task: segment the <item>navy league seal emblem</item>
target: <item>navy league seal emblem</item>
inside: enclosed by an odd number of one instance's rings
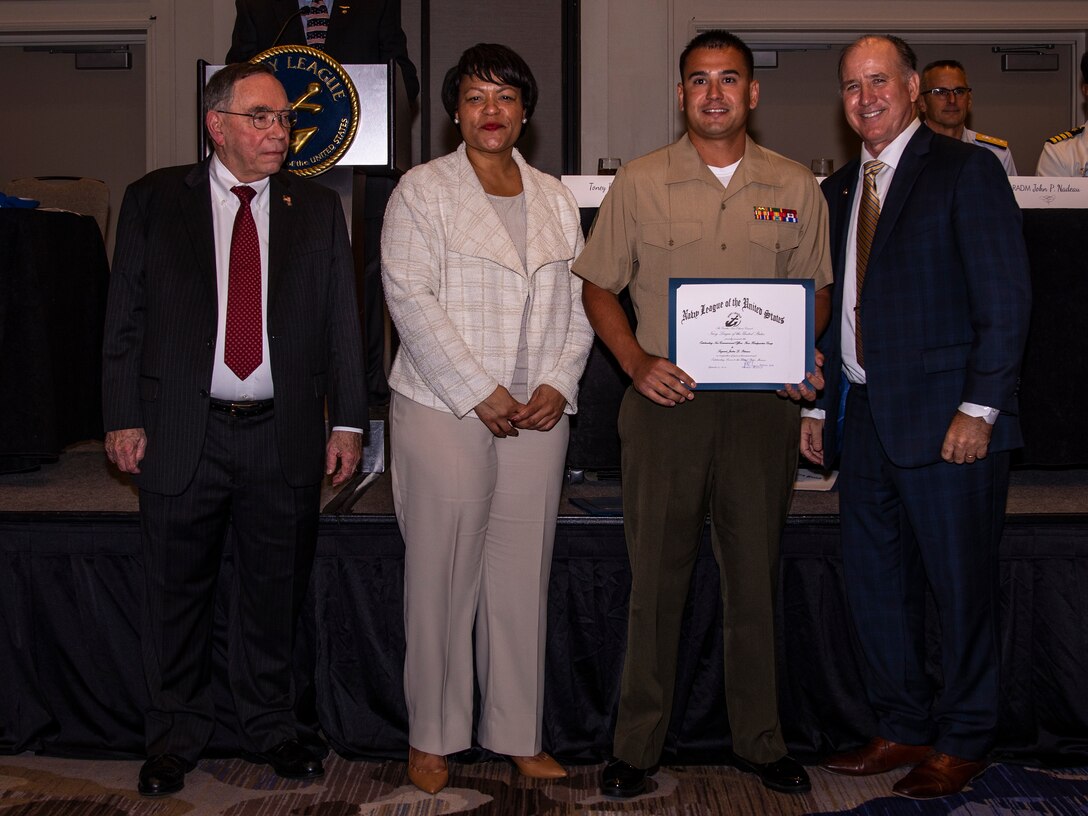
[[[253,57],[251,61],[269,63],[285,89],[291,109],[298,113],[298,121],[291,133],[290,147],[284,169],[301,176],[317,175],[331,168],[347,150],[355,136],[359,119],[359,104],[356,89],[341,65],[323,52],[307,46],[288,45],[271,48]]]

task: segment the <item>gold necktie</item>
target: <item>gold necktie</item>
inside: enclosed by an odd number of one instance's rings
[[[875,182],[876,175],[887,165],[879,160],[866,161],[864,168],[864,187],[859,209],[856,242],[856,284],[855,329],[856,356],[859,367],[864,365],[860,315],[860,300],[870,252],[880,212],[880,203]]]

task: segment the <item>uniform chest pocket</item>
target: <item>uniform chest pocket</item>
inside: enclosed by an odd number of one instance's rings
[[[799,223],[767,221],[754,221],[749,224],[749,241],[753,244],[767,250],[774,252],[788,251],[794,249],[799,245],[801,232]]]
[[[787,277],[792,251],[798,247],[801,237],[800,224],[790,222],[754,221],[749,224],[748,234],[750,247],[749,259],[753,276],[760,277]]]
[[[700,240],[702,236],[702,224],[698,221],[670,221],[666,222],[653,222],[643,225],[642,232],[642,242],[646,245],[668,251],[674,250]]]
[[[666,296],[669,278],[693,276],[699,267],[702,232],[702,223],[698,221],[665,221],[647,223],[642,226],[639,247],[639,271],[634,280],[635,288],[647,291],[654,296]]]

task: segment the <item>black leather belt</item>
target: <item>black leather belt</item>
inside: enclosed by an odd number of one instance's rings
[[[249,418],[262,415],[273,408],[274,399],[240,402],[232,402],[211,398],[209,404],[210,410],[226,414],[234,417]]]

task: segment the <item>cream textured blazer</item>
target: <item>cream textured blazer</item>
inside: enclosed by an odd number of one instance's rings
[[[581,304],[581,281],[569,270],[583,243],[579,212],[573,196],[557,179],[531,168],[515,148],[512,155],[520,168],[526,203],[526,267],[480,183],[461,145],[455,152],[409,170],[393,192],[386,211],[382,235],[382,276],[387,304],[402,341],[389,380],[391,389],[421,404],[465,417],[499,385],[509,386],[515,366],[523,314],[527,301],[528,393],[545,383],[555,388],[567,399],[567,414],[577,411],[577,387],[594,336]]]

